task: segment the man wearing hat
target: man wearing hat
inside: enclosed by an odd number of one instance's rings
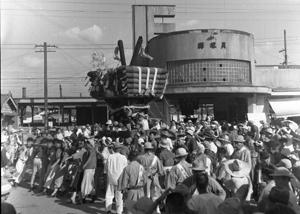
[[[188,161],[191,162],[192,162],[192,159],[191,154],[198,149],[198,145],[196,140],[194,136],[195,129],[192,125],[192,127],[188,127],[186,130],[186,136],[185,140],[188,151],[188,152],[190,155],[188,157]]]
[[[245,141],[244,137],[242,135],[238,135],[236,139],[233,140],[234,142],[233,146],[234,144],[235,151],[232,156],[233,159],[238,159],[247,163],[250,165],[250,169],[252,166],[251,153],[249,149],[244,145]]]
[[[224,182],[224,186],[228,189],[231,194],[235,194],[238,189],[243,185],[251,185],[250,173],[251,169],[251,165],[250,165],[246,162],[236,159],[232,159],[227,161],[224,163],[224,168],[227,174],[227,175]],[[247,199],[250,200],[250,198]]]
[[[169,172],[174,164],[174,158],[175,156],[173,152],[171,152],[171,150],[170,146],[172,143],[171,139],[169,138],[162,138],[160,143],[159,146],[161,149],[161,150],[158,156],[161,161],[164,168],[165,174],[164,178],[163,179],[164,181],[167,176]]]
[[[226,198],[226,192],[216,180],[207,174],[206,170],[207,166],[205,165],[203,161],[197,159],[193,162],[192,167],[192,171],[193,175],[189,177],[182,182],[182,184],[179,184],[176,189],[187,189],[188,191],[186,194],[187,197],[192,197],[190,196],[206,193],[212,193],[218,196],[223,200]]]
[[[293,177],[294,179],[294,177],[290,171],[284,167],[278,167],[271,176],[272,176],[274,180],[271,181],[264,189],[261,194],[258,202],[258,206],[260,211],[265,211],[267,201],[271,191],[274,186],[275,188],[275,186],[280,189],[289,191],[289,200],[291,203],[292,204],[297,204],[297,199],[295,195],[292,190],[290,182]]]
[[[97,162],[97,157],[95,147],[94,148],[95,144],[94,138],[90,138],[86,140],[86,149],[87,151],[86,156],[86,160],[83,166],[84,173],[83,175],[83,179],[81,185],[81,192],[83,200],[89,195],[93,195],[92,197],[92,201],[96,200],[95,199],[95,194],[91,194],[94,193],[95,193],[94,178],[95,171]]]
[[[153,146],[149,141],[144,144],[144,148],[145,154],[139,156],[138,161],[142,164],[145,169],[147,173],[147,177],[146,192],[146,197],[150,198],[153,200],[157,199],[160,195],[161,189],[159,182],[159,176],[163,176],[164,175],[164,171],[163,166],[160,160],[159,159],[153,152],[154,147]]]
[[[128,166],[125,167],[122,173],[119,178],[118,183],[118,189],[125,193],[125,205],[128,200],[137,201],[141,198],[145,196],[144,192],[144,188],[146,184],[147,180],[147,176],[146,172],[144,168],[137,160],[139,153],[135,151],[132,151],[129,156],[129,161],[131,161]]]
[[[191,176],[192,176],[191,163],[190,165],[187,161],[186,163],[186,158],[188,154],[186,150],[186,149],[181,147],[176,150],[175,156],[175,160],[177,163],[176,165],[171,168],[170,172],[167,177],[166,184],[166,188],[168,188],[175,189],[177,185],[181,183],[186,179]]]
[[[26,165],[26,163],[30,155],[30,150],[32,146],[33,140],[33,138],[29,137],[26,142],[21,146],[19,148],[19,156],[18,160],[16,164],[16,172],[14,176],[14,185],[16,185],[20,183],[22,179],[22,176],[24,173]]]
[[[106,212],[111,213],[113,201],[113,197],[114,199],[115,197],[116,203],[117,214],[122,214],[123,210],[123,198],[122,200],[123,195],[121,191],[118,188],[118,180],[125,167],[127,166],[128,162],[127,158],[124,155],[120,154],[121,144],[117,143],[115,143],[113,149],[113,154],[112,154],[108,156],[106,168],[107,168],[107,188],[105,198],[105,202]]]

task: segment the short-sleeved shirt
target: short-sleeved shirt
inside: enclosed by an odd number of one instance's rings
[[[173,166],[174,164],[174,162],[175,154],[168,150],[168,149],[164,149],[160,152],[159,156],[159,160],[160,159],[164,167],[169,166]]]

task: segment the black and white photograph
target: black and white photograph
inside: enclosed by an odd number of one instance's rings
[[[1,60],[1,214],[300,214],[300,0],[0,0]]]

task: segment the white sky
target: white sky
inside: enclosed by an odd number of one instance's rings
[[[218,28],[242,30],[254,34],[256,58],[257,64],[278,64],[283,62],[283,55],[277,52],[283,48],[283,30],[286,29],[287,33],[288,61],[292,64],[300,64],[300,0],[150,0],[40,0],[1,0],[1,93],[12,92],[14,97],[21,97],[22,86],[27,88],[27,96],[43,96],[43,53],[35,53],[34,45],[45,42],[58,46],[55,52],[48,54],[49,96],[59,96],[59,84],[63,85],[63,96],[79,96],[79,92],[84,96],[88,96],[88,88],[84,86],[86,82],[84,79],[90,68],[91,55],[93,51],[104,52],[109,66],[116,66],[117,62],[112,59],[113,51],[118,39],[122,39],[126,50],[126,61],[130,61],[132,50],[132,29],[131,4],[176,4],[176,16],[175,21],[177,30],[209,28]]]

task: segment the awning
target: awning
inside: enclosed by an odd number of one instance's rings
[[[286,98],[282,99],[270,99],[269,102],[274,112],[277,117],[293,117],[300,116],[300,98]]]

